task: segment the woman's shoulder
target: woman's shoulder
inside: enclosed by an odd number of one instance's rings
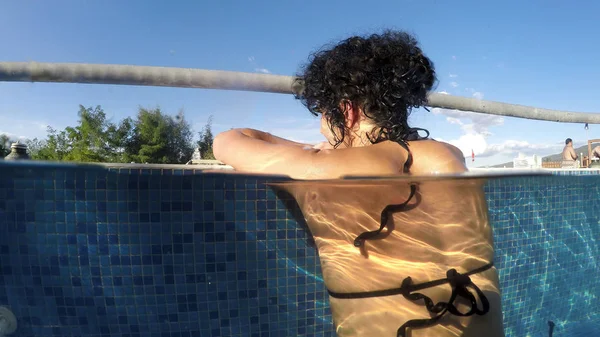
[[[409,160],[409,150],[412,157],[412,162],[409,169],[412,174],[459,173],[467,171],[465,163],[465,157],[460,149],[448,143],[427,139],[413,141],[408,141],[406,148],[395,142],[389,141],[382,142],[369,147],[359,148],[352,148],[354,152],[352,156],[357,163],[367,159],[374,163],[373,167],[378,167],[387,172],[402,172],[406,161]],[[382,174],[385,172],[377,172]]]
[[[467,171],[464,154],[460,149],[453,145],[441,141],[429,140],[420,140],[418,141],[408,142],[413,158],[413,164],[410,171],[414,174],[449,173],[461,173]]]

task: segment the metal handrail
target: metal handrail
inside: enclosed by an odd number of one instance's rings
[[[252,91],[289,94],[302,92],[302,85],[291,76],[226,71],[180,68],[124,65],[62,63],[12,62],[0,62],[0,81],[11,82],[49,82],[128,85],[176,87],[232,90]],[[437,93],[430,93],[428,99],[428,106],[433,107],[512,117],[556,122],[600,124],[600,114],[554,110],[469,98]]]

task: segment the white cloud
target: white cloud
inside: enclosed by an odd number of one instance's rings
[[[451,78],[455,78],[459,76],[456,74],[449,74],[450,79]]]
[[[435,108],[430,111],[437,115],[443,115],[447,117],[453,118],[453,121],[457,120],[461,121],[461,127],[465,133],[472,133],[490,135],[488,128],[495,126],[503,125],[504,121],[504,118],[500,116],[485,114],[463,111]],[[453,124],[458,124],[454,122]]]
[[[499,144],[490,144],[487,148],[484,156],[492,156],[498,154],[515,154],[522,153],[526,155],[538,154],[541,152],[549,153],[552,152],[558,152],[565,146],[562,142],[547,144],[533,144],[526,141],[512,140],[507,140]]]
[[[255,57],[253,56],[249,56],[248,58],[248,62],[252,64],[253,67],[254,65],[254,71],[257,72],[267,74],[271,73],[271,71],[265,67],[257,63]]]
[[[441,91],[437,93],[441,94],[448,95],[449,95],[449,93],[445,91]]]
[[[14,140],[24,140],[29,138],[21,135],[19,135],[9,132],[7,132],[0,130],[0,135],[6,135],[11,141]]]
[[[446,119],[450,124],[459,125],[465,134],[479,134],[483,136],[488,136],[493,134],[489,131],[490,127],[504,125],[504,119],[502,116],[465,111],[435,108],[431,110],[433,114],[446,116]],[[480,92],[474,91],[473,97],[477,99],[483,99],[484,94]]]
[[[447,109],[435,108],[431,110],[433,114],[446,116],[446,120],[449,124],[458,126],[462,130],[462,135],[457,139],[446,141],[460,149],[466,157],[471,156],[471,150],[478,156],[488,156],[498,152],[500,148],[504,149],[504,147],[492,146],[488,145],[488,137],[492,135],[490,128],[504,124],[504,118],[501,116]],[[473,90],[472,96],[480,100],[484,97],[483,93]]]
[[[483,158],[498,155],[513,156],[519,154],[528,155],[559,152],[564,145],[562,142],[552,143],[533,144],[526,141],[515,140],[511,139],[499,143],[489,144],[489,138],[492,134],[489,128],[504,125],[504,117],[495,115],[477,113],[464,111],[435,108],[431,110],[433,114],[446,116],[446,120],[449,124],[458,126],[462,130],[462,135],[456,139],[446,140],[444,141],[459,148],[465,157],[471,157],[472,150],[476,157]],[[471,88],[467,88],[474,98],[483,100],[484,94]]]
[[[441,141],[451,144],[459,148],[465,157],[470,157],[472,152],[477,156],[485,155],[487,147],[487,142],[484,135],[479,134],[464,134],[457,139],[449,140],[437,139]]]
[[[458,87],[460,85],[458,83],[453,81],[453,82],[450,83],[450,85],[454,88]]]
[[[485,136],[485,137],[493,135],[493,133],[488,130],[489,126],[499,125],[503,125],[503,120],[500,120],[497,124],[493,123],[494,121],[488,125],[485,125],[485,123],[480,123],[462,124],[462,130],[467,134],[479,134]]]
[[[29,139],[38,138],[43,138],[46,136],[48,124],[42,121],[33,120],[15,119],[10,116],[0,116],[0,125],[5,127],[10,125],[10,129],[0,130],[0,134],[5,134],[10,137],[15,138],[23,139],[25,138]]]
[[[453,117],[447,117],[446,119],[450,124],[463,125],[463,124],[460,119]]]
[[[453,145],[460,149],[465,157],[471,157],[472,150],[476,157],[483,158],[491,157],[497,155],[514,155],[518,154],[531,155],[535,154],[559,152],[565,144],[560,143],[548,144],[533,144],[526,141],[512,140],[505,140],[504,142],[496,144],[488,144],[486,137],[481,134],[464,134],[457,139],[451,140],[438,140],[444,141]]]

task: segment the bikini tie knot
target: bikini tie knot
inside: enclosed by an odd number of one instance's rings
[[[463,288],[468,286],[472,284],[472,282],[469,276],[467,275],[458,273],[455,269],[451,269],[447,271],[447,278],[452,288]]]

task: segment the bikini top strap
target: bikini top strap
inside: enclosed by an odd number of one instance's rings
[[[365,240],[368,240],[374,238],[379,235],[386,226],[389,219],[390,215],[396,212],[402,211],[408,204],[414,196],[416,192],[416,185],[411,184],[410,188],[411,188],[410,194],[406,201],[400,204],[392,204],[385,207],[381,213],[380,226],[378,230],[364,232],[355,238],[354,243],[354,247],[360,247],[364,245]]]
[[[365,240],[371,239],[379,235],[386,226],[389,218],[392,213],[403,211],[414,196],[416,192],[416,184],[410,184],[410,194],[406,201],[400,204],[387,205],[381,213],[380,228],[373,231],[364,232],[354,239],[354,247],[361,247],[364,243]],[[427,139],[429,136],[429,131],[421,128],[409,128],[405,139],[396,142],[405,149],[408,154],[403,169],[404,174],[408,174],[413,161],[413,157],[408,145],[407,141],[415,141]],[[427,136],[423,137],[419,134],[419,130],[426,132]]]
[[[409,128],[406,136],[402,140],[397,142],[401,146],[408,152],[407,159],[404,165],[403,172],[405,173],[409,173],[410,168],[413,162],[413,157],[408,145],[407,141],[414,141],[425,140],[429,138],[430,134],[428,130],[421,128]],[[419,134],[419,131],[423,131],[427,134],[424,137]]]
[[[425,140],[429,138],[430,134],[430,132],[426,129],[420,128],[416,127],[418,128],[410,128],[408,129],[408,133],[404,140],[407,141],[412,141]],[[418,131],[423,131],[427,134],[425,136],[421,136]]]

